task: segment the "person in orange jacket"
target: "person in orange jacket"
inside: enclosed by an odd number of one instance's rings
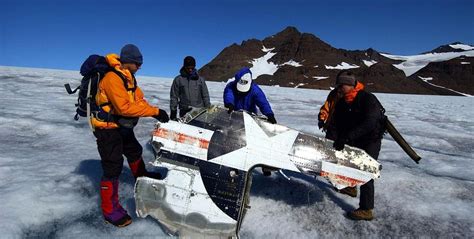
[[[327,128],[327,133],[335,143],[333,145],[336,151],[343,150],[345,145],[359,148],[363,150],[377,161],[380,152],[383,133],[385,129],[383,123],[383,108],[376,96],[364,89],[364,85],[357,80],[353,72],[345,70],[340,72],[336,78],[336,96],[328,97],[328,101],[335,100],[328,103],[329,107],[327,108],[330,116],[329,128]],[[373,216],[374,202],[374,180],[371,180],[360,187],[360,193],[359,208],[355,210],[348,212],[347,216],[351,219],[356,220],[371,220],[375,217]],[[348,187],[338,191],[353,197],[357,196],[357,187]]]
[[[147,172],[142,156],[142,147],[135,137],[133,129],[140,117],[153,117],[162,122],[167,122],[169,118],[166,111],[150,105],[144,98],[144,94],[138,86],[134,75],[140,68],[143,62],[143,58],[138,48],[132,44],[127,44],[121,50],[120,58],[117,54],[110,54],[105,57],[112,70],[108,72],[99,83],[96,99],[97,104],[100,108],[99,113],[94,116],[91,121],[97,141],[98,150],[100,155],[103,174],[100,184],[101,207],[105,221],[117,227],[123,227],[129,225],[132,221],[128,213],[119,203],[118,189],[119,185],[118,180],[123,167],[124,154],[134,177],[146,176],[160,178],[158,173]]]

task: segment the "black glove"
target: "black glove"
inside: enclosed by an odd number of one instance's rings
[[[274,116],[275,115],[271,115],[267,116],[267,121],[273,124],[276,124],[277,122]]]
[[[318,127],[319,129],[323,128],[325,123],[323,122],[325,121],[319,120],[318,123]]]
[[[234,110],[234,105],[230,104],[225,104],[225,107],[228,108],[228,112],[229,114],[233,112]]]
[[[342,137],[336,137],[338,138],[334,141],[333,146],[335,150],[339,151],[344,149],[344,145],[349,141],[346,138]]]
[[[169,117],[166,111],[162,110],[162,109],[159,110],[159,114],[152,117],[163,123],[165,123],[169,121]]]
[[[176,121],[177,119],[177,110],[171,110],[170,115],[170,119]]]

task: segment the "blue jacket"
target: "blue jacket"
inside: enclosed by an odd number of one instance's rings
[[[250,89],[248,93],[240,93],[236,87],[237,81],[233,81],[228,83],[225,88],[223,98],[224,96],[224,104],[226,105],[230,104],[234,106],[234,110],[243,110],[257,114],[257,105],[262,114],[268,117],[271,116],[275,116],[268,101],[265,95],[258,85],[253,82]]]

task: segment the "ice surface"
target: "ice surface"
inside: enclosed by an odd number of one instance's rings
[[[354,222],[344,217],[344,212],[358,207],[358,200],[336,193],[324,179],[316,179],[289,172],[290,182],[278,173],[264,178],[259,170],[255,170],[250,200],[251,208],[245,218],[241,230],[241,238],[396,238],[401,237],[474,238],[474,97],[400,95],[396,94],[376,94],[384,106],[392,122],[423,159],[419,165],[410,160],[389,135],[384,137],[379,161],[383,166],[381,178],[375,181],[375,220],[368,222]],[[126,228],[118,229],[103,222],[99,204],[99,183],[102,171],[94,137],[84,119],[73,121],[75,97],[66,94],[63,83],[79,83],[81,77],[77,72],[7,67],[0,68],[0,204],[0,230],[2,238],[128,238],[132,237],[147,238],[167,236],[154,219],[136,217],[133,196],[134,181],[126,162],[120,180],[120,199],[123,205],[132,215],[133,223]],[[317,128],[317,115],[319,108],[326,98],[328,91],[262,86],[272,106],[279,123],[308,133],[324,136]],[[151,103],[169,110],[169,91],[172,79],[137,76],[140,86]],[[144,158],[147,163],[152,160],[152,153],[147,145],[155,119],[142,118],[134,131],[144,147]],[[212,104],[222,104],[223,83],[208,82]]]

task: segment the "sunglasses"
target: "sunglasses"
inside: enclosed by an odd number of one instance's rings
[[[239,82],[239,84],[243,84],[244,85],[249,83],[249,81],[248,80],[240,79]]]

